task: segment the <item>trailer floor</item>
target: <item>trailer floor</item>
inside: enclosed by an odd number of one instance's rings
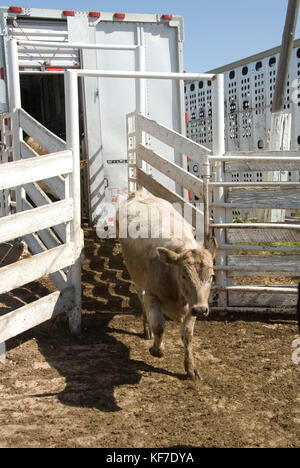
[[[272,317],[231,317],[224,319],[216,317],[196,325],[194,347],[203,381],[196,383],[185,380],[183,365],[183,350],[177,325],[169,321],[166,328],[166,354],[161,360],[153,357],[148,353],[149,343],[141,339],[142,326],[137,297],[129,291],[130,283],[123,266],[118,244],[113,241],[100,241],[91,229],[86,228],[86,259],[83,269],[83,337],[77,342],[70,337],[64,316],[46,323],[7,342],[6,366],[0,366],[0,447],[176,447],[300,447],[300,366],[292,362],[292,342],[298,336],[295,320]],[[0,297],[0,313],[7,312],[39,297],[51,288],[50,281],[42,280]]]

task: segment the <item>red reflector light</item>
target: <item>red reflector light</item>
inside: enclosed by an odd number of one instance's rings
[[[114,13],[114,19],[123,20],[125,19],[125,13]]]
[[[3,80],[4,80],[4,68],[0,68],[0,79]]]
[[[99,18],[101,15],[101,13],[99,12],[89,12],[89,16],[93,18]]]
[[[45,67],[45,70],[48,71],[54,71],[52,72],[57,71],[62,71],[63,69],[64,68],[54,67]]]
[[[65,10],[64,12],[63,10],[63,15],[66,16],[75,16],[75,15],[74,11],[69,10]]]
[[[173,17],[173,15],[165,14],[163,16],[162,14],[162,19],[165,20],[171,21]]]
[[[10,8],[9,6],[9,11],[12,13],[18,13],[16,14],[22,13],[22,9],[21,7],[17,7],[11,6]]]
[[[192,196],[191,192],[188,192],[189,200],[190,202],[192,197]]]
[[[188,114],[186,111],[185,113],[185,122],[187,125],[189,118]]]

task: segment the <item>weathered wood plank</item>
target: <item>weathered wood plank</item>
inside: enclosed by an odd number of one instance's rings
[[[264,187],[262,191],[257,187],[251,187],[249,186],[244,188],[240,187],[232,187],[227,189],[226,200],[227,202],[240,203],[246,203],[255,207],[256,203],[259,204],[263,204],[267,206],[273,207],[274,204],[287,204],[291,203],[300,207],[300,187],[297,188],[289,186],[273,187]]]
[[[20,109],[19,112],[20,126],[28,135],[32,136],[37,143],[38,143],[50,153],[64,151],[66,148],[66,142],[61,139],[47,129],[31,116],[23,109]]]
[[[296,242],[300,241],[300,230],[274,229],[259,229],[255,228],[249,229],[243,229],[241,224],[241,228],[231,229],[226,229],[226,235],[227,243],[231,244],[244,243],[249,244],[259,242],[264,242],[268,243],[275,242]]]
[[[25,243],[26,243],[29,250],[34,256],[41,253],[47,251],[47,249],[43,243],[42,243],[37,234],[29,234],[23,238]],[[62,271],[58,271],[49,275],[49,276],[58,290],[61,291],[66,288],[72,285],[71,282],[67,278],[66,274]]]
[[[36,232],[49,227],[58,225],[62,223],[71,221],[73,217],[73,199],[68,199],[62,201],[56,202],[49,206],[44,206],[9,216],[0,219],[0,242],[6,242],[33,232]]]
[[[228,306],[236,306],[242,307],[246,306],[257,307],[287,306],[296,306],[298,296],[284,293],[280,294],[268,293],[260,293],[242,292],[228,291]]]
[[[254,157],[252,161],[248,161],[226,162],[225,165],[225,173],[238,172],[245,172],[254,171],[265,172],[283,170],[288,171],[292,171],[299,170],[300,166],[300,156],[297,161],[295,157],[293,160],[288,159],[277,161],[273,157],[268,160],[260,161],[256,161]]]
[[[73,304],[73,294],[74,296],[73,287],[61,293],[59,292],[55,292],[44,297],[32,303],[15,310],[1,317],[0,318],[0,342],[4,342],[11,338],[32,328],[58,315],[63,312],[66,312],[72,308]]]
[[[60,175],[59,175],[55,177],[43,178],[43,181],[56,196],[57,198],[61,200],[65,198],[66,196],[65,191],[65,178]],[[26,142],[22,141],[21,144],[21,157],[25,159],[36,157],[40,157],[39,156]]]
[[[199,199],[203,200],[203,181],[191,174],[174,163],[168,160],[162,156],[157,154],[153,151],[140,144],[138,148],[138,158],[142,159],[168,177],[180,185],[192,192],[193,194],[197,195]]]
[[[168,128],[150,119],[138,114],[137,117],[137,122],[140,130],[144,131],[156,138],[172,147],[182,154],[187,154],[191,159],[200,164],[205,162],[205,156],[213,153],[207,148]]]
[[[245,255],[237,256],[239,255],[229,255],[227,258],[227,266],[215,266],[216,271],[221,270],[228,271],[229,277],[262,276],[300,276],[300,256],[296,255],[253,255],[249,256]]]
[[[6,189],[19,186],[28,183],[42,180],[46,176],[47,178],[54,177],[58,175],[65,174],[72,172],[73,167],[72,152],[68,150],[61,152],[47,155],[37,158],[36,157],[2,164],[1,166],[0,179],[0,190]]]
[[[158,182],[151,177],[142,170],[138,168],[137,171],[137,177],[138,183],[155,196],[162,198],[172,203],[178,203],[181,207],[183,214],[184,210],[187,205],[191,211],[192,218],[190,221],[193,227],[197,227],[199,224],[199,216],[202,220],[204,215],[202,211],[190,204],[183,198]]]
[[[33,183],[34,184],[27,184],[23,187],[30,198],[37,207],[49,205],[53,204],[49,198],[37,184]],[[39,236],[48,248],[52,248],[59,245],[53,235],[49,233],[49,229],[38,232]],[[53,227],[53,229],[61,241],[64,242],[66,241],[66,228],[65,224],[61,224]],[[26,210],[35,208],[24,199],[23,205]],[[57,243],[57,245],[54,244]]]
[[[244,307],[240,306],[232,307],[228,306],[224,307],[213,306],[209,309],[213,312],[238,313],[253,314],[251,313],[257,314],[257,313],[262,315],[263,314],[291,314],[295,315],[296,311],[295,307],[291,308],[285,307],[287,308],[274,307],[268,306],[270,307],[249,307],[251,306]]]
[[[74,243],[70,243],[53,249],[49,250],[7,266],[0,268],[0,294],[1,294],[19,287],[55,272],[63,269],[73,264],[74,262]]]

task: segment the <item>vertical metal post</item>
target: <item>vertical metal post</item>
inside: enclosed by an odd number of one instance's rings
[[[210,219],[209,196],[209,191],[210,169],[210,165],[209,160],[210,159],[206,158],[206,162],[203,165],[203,191],[204,213],[204,245],[207,245],[208,242],[210,237],[210,233],[209,229]]]
[[[212,84],[212,110],[213,132],[213,156],[223,156],[225,152],[225,126],[224,103],[224,75],[220,74],[216,74],[216,79]],[[218,224],[222,224],[226,222],[226,210],[223,208],[214,209],[214,222]],[[224,203],[225,199],[225,191],[223,187],[219,187],[214,189],[213,195],[215,203]],[[216,181],[221,182],[225,181],[224,163],[219,161],[216,165]],[[227,281],[226,272],[222,271],[216,273],[216,282],[218,286],[227,286]],[[218,244],[226,244],[226,236],[225,229],[218,229],[215,234]],[[226,264],[226,256],[224,252],[218,251],[216,258],[216,264],[223,266]],[[227,302],[227,292],[223,292],[219,294],[219,307],[223,307],[226,308]]]
[[[143,72],[146,70],[145,48],[144,39],[144,29],[142,25],[137,25],[137,34],[138,50],[137,48],[138,54],[138,71]],[[141,113],[145,116],[146,110],[146,80],[141,78],[137,80],[137,112]]]
[[[138,58],[138,71],[142,72],[146,71],[145,40],[144,39],[144,28],[141,24],[137,26]],[[141,115],[146,115],[146,80],[140,77],[137,81],[137,112],[143,114]],[[146,144],[145,132],[140,133],[138,129],[137,118],[136,116],[136,135],[140,135],[140,137],[137,137],[137,150],[136,154],[137,162],[137,167],[144,167],[145,172],[149,173],[149,164],[144,162],[138,162],[138,144]],[[137,190],[141,190],[143,188],[137,184]]]
[[[74,243],[74,264],[71,268],[71,280],[75,291],[74,298],[74,307],[69,313],[69,326],[72,334],[77,335],[81,332],[81,255],[83,244],[83,240],[81,226],[81,208],[80,185],[80,163],[79,118],[78,81],[76,72],[71,70],[65,71],[65,96],[66,118],[66,145],[67,149],[72,151],[73,155],[73,171],[70,175],[69,188],[69,196],[73,199],[74,209],[73,219],[70,226],[69,240]]]
[[[13,150],[14,160],[18,160],[21,158],[20,149],[20,142],[22,138],[22,131],[19,124],[19,110],[21,107],[21,98],[20,83],[18,59],[18,51],[16,39],[10,39],[7,44],[8,54],[8,69],[9,91],[9,106],[12,119]],[[18,187],[16,189],[16,211],[18,212],[22,211],[22,188]]]

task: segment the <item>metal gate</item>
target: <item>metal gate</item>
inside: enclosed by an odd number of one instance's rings
[[[81,321],[81,266],[80,257],[83,244],[80,211],[80,162],[78,133],[74,134],[74,115],[78,109],[78,101],[75,95],[71,101],[68,91],[73,86],[67,71],[65,76],[67,139],[66,143],[44,127],[21,108],[18,61],[16,43],[12,40],[9,47],[9,59],[11,83],[11,109],[14,161],[1,163],[0,182],[0,192],[13,188],[16,192],[16,214],[7,214],[0,218],[0,244],[19,239],[25,239],[32,256],[0,268],[0,294],[7,292],[45,276],[49,275],[56,287],[56,291],[34,302],[24,306],[0,317],[0,348],[3,354],[3,343],[10,338],[47,320],[62,312],[67,312],[71,331],[75,334],[80,333]],[[33,137],[35,141],[48,150],[49,154],[40,157],[23,141],[23,132]],[[56,198],[53,202],[45,192],[45,184],[54,194]]]
[[[283,151],[235,152],[225,153],[224,136],[224,98],[223,75],[217,75],[217,79],[211,82],[212,88],[211,100],[213,121],[212,128],[212,150],[207,148],[139,114],[128,115],[128,138],[129,188],[134,191],[138,187],[143,187],[155,195],[182,206],[190,206],[190,220],[195,228],[203,228],[202,239],[212,234],[216,236],[219,246],[215,267],[216,279],[211,296],[212,310],[220,312],[272,312],[295,313],[297,290],[292,278],[300,278],[300,224],[291,223],[257,223],[246,219],[233,222],[233,211],[243,208],[249,212],[253,209],[300,209],[300,182],[241,182],[227,176],[239,171],[255,171],[263,173],[267,171],[292,171],[300,169],[299,152]],[[145,144],[147,134],[151,135],[190,157],[200,168],[201,177],[197,177],[172,163],[163,156],[149,149]],[[200,209],[192,205],[157,181],[155,170],[159,171],[190,191],[192,195],[197,196]],[[282,283],[282,277],[286,278],[288,284]],[[266,277],[270,279],[266,282],[261,279]]]

